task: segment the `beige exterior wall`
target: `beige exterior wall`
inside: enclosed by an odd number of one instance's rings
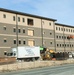
[[[67,34],[69,34],[74,35],[74,31],[73,33],[74,28],[70,27],[64,27],[65,29],[64,33]],[[68,29],[68,31],[65,30]],[[69,31],[70,28],[70,33]],[[72,33],[71,31],[72,29]]]
[[[3,23],[13,24],[16,25],[16,21],[13,21],[13,16],[17,17],[16,16],[16,14],[6,12],[0,11],[0,22]],[[3,14],[7,15],[6,16],[6,18],[3,18]]]
[[[59,25],[60,26],[56,25],[55,25],[55,32],[58,33],[63,33],[63,31],[61,29],[64,27]],[[57,26],[58,30],[56,30],[56,28]],[[60,31],[59,29],[60,27]]]
[[[54,22],[52,21],[42,19],[42,24],[44,29],[49,29],[54,30]],[[51,26],[50,24],[51,22]]]
[[[73,35],[74,35],[74,28],[65,26],[55,25],[55,32],[58,33],[63,33],[64,32],[64,34],[69,34],[70,36],[70,34]],[[56,30],[56,26],[58,29],[59,30]],[[61,30],[62,28],[63,30],[63,31]],[[59,29],[60,27],[60,31]],[[65,32],[64,30],[65,28]],[[70,29],[70,33],[69,31]],[[71,31],[72,29],[72,33]],[[68,31],[67,32],[67,30],[68,30]]]
[[[41,19],[32,17],[20,15],[17,15],[17,17],[20,17],[20,22],[18,22],[18,25],[21,25],[33,27],[41,28]],[[27,24],[27,19],[33,19],[34,25],[31,26]],[[25,17],[25,22],[23,22],[21,21],[23,17],[24,19]]]

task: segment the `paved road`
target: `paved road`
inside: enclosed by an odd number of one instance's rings
[[[52,67],[46,67],[42,68],[32,69],[27,70],[17,71],[5,73],[0,73],[0,75],[74,75],[74,64],[66,64],[64,65]]]

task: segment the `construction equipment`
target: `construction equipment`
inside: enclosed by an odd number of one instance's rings
[[[71,35],[66,38],[70,39],[73,39],[74,37],[73,35]]]
[[[55,51],[53,50],[51,50],[47,48],[44,53],[41,54],[42,59],[45,60],[53,60],[51,59],[55,58]]]

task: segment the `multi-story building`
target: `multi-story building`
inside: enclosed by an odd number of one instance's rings
[[[44,17],[33,15],[20,12],[10,10],[6,9],[0,8],[0,56],[1,56],[3,57],[7,51],[8,53],[11,52],[11,47],[24,46],[42,46],[47,47],[54,50],[55,49],[54,42],[55,41],[54,38],[54,29],[55,21],[57,20],[53,19]]]
[[[55,50],[57,52],[69,52],[74,50],[74,39],[68,39],[68,36],[73,35],[74,35],[74,27],[72,26],[65,25],[63,24],[55,23],[56,19],[54,19],[38,16],[30,14],[19,12],[11,10],[0,8],[0,57],[3,57],[7,51],[7,53],[10,53],[11,52],[11,48],[13,47],[22,46],[41,46],[51,49]]]
[[[74,27],[72,26],[67,25],[63,24],[55,23],[55,50],[58,52],[69,52],[74,51],[74,38],[68,38],[71,36],[73,36],[74,37]]]

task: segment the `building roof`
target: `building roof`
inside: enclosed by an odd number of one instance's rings
[[[0,12],[1,11],[12,13],[17,14],[24,15],[32,17],[36,17],[37,18],[49,20],[54,21],[58,21],[55,19],[50,18],[39,16],[30,14],[22,12],[11,10],[3,8],[0,8]]]
[[[74,26],[70,25],[63,24],[59,23],[55,23],[55,25],[63,26],[68,27],[74,28]]]

